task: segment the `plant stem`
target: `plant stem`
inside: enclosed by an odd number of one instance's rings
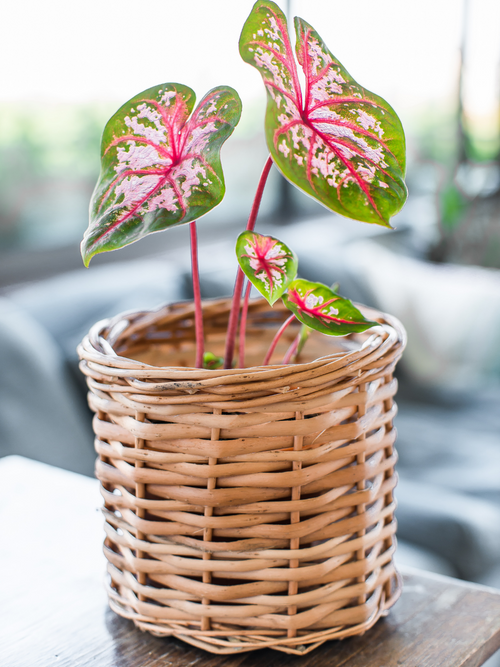
[[[252,283],[248,281],[245,293],[240,322],[239,341],[239,367],[244,369],[245,352],[246,330],[246,325],[249,301],[250,292],[251,292]]]
[[[302,323],[301,329],[299,333],[299,340],[295,354],[294,359],[294,363],[296,362],[309,337],[312,330],[306,325]]]
[[[271,156],[269,156],[262,171],[258,186],[248,221],[246,231],[253,231],[260,206],[262,197],[268,176],[273,163]]]
[[[309,327],[304,324],[302,324],[300,331],[296,338],[286,353],[282,361],[283,364],[288,364],[292,359],[295,364],[303,348],[309,337],[311,330]]]
[[[195,312],[195,325],[196,351],[195,368],[203,368],[204,344],[203,317],[201,299],[198,260],[196,220],[190,223],[190,224],[191,257],[192,271],[192,278],[194,298]]]
[[[290,346],[285,354],[281,363],[284,365],[288,364],[296,352],[300,341],[300,334],[299,332],[294,340]]]
[[[276,334],[269,348],[263,363],[264,366],[268,365],[273,353],[280,338],[283,333],[289,325],[295,318],[295,314],[292,314],[282,325]]]
[[[244,274],[240,267],[238,267],[233,296],[226,337],[226,346],[224,360],[224,368],[231,368],[234,352],[238,321],[241,301],[241,297],[244,279]],[[253,203],[246,229],[248,231],[253,231],[266,182],[273,163],[271,156],[269,156],[263,169]]]

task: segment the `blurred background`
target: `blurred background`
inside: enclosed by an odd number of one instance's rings
[[[277,235],[299,252],[301,277],[331,283],[338,280],[342,294],[400,317],[410,334],[407,351],[399,370],[399,509],[400,561],[500,587],[500,3],[496,0],[422,0],[415,2],[358,0],[355,4],[331,0],[284,0],[278,3],[290,16],[299,15],[312,24],[358,83],[384,97],[400,115],[407,135],[409,200],[394,222],[395,232],[337,217],[293,188],[273,168],[256,229]],[[77,370],[76,344],[95,321],[129,308],[143,308],[190,296],[188,228],[184,227],[151,236],[118,252],[96,256],[90,270],[83,269],[78,246],[87,224],[88,204],[99,170],[100,135],[107,120],[122,103],[140,91],[166,80],[191,85],[199,99],[216,84],[235,86],[244,102],[242,120],[222,152],[227,188],[225,200],[199,223],[202,289],[206,298],[231,292],[235,274],[234,241],[244,227],[267,152],[262,129],[266,97],[259,74],[240,59],[237,46],[241,28],[253,4],[252,0],[150,0],[142,5],[126,0],[86,0],[82,2],[19,0],[3,7],[4,32],[0,44],[0,332],[0,456],[17,453],[91,476],[94,456],[83,382]]]

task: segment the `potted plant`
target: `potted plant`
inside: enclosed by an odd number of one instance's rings
[[[299,17],[295,19],[297,59],[305,75],[305,90],[301,89],[283,12],[270,0],[257,0],[239,38],[241,57],[260,71],[267,91],[266,134],[270,154],[261,176],[247,226],[235,245],[239,265],[233,297],[202,302],[199,288],[195,221],[221,201],[225,189],[219,151],[239,120],[241,103],[235,90],[222,86],[209,91],[194,110],[195,93],[185,85],[169,83],[148,89],[123,105],[106,125],[101,145],[102,169],[92,200],[90,225],[81,246],[86,266],[95,253],[116,249],[149,234],[178,224],[190,224],[194,302],[171,304],[152,312],[129,313],[96,324],[79,347],[82,369],[88,379],[98,455],[96,473],[103,486],[110,606],[141,628],[163,636],[173,635],[218,654],[268,647],[301,655],[327,640],[364,632],[394,604],[401,586],[392,558],[395,549],[393,397],[397,388],[391,374],[405,344],[405,333],[394,318],[349,302],[334,287],[297,279],[298,257],[282,241],[253,230],[266,180],[273,163],[292,183],[330,209],[356,219],[389,227],[389,220],[404,204],[404,134],[398,117],[385,101],[358,85],[327,48],[316,31]],[[264,296],[250,300],[251,284]]]

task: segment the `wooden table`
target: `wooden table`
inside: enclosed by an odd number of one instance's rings
[[[211,655],[174,639],[156,638],[135,628],[132,623],[117,616],[108,609],[103,587],[104,559],[101,550],[102,535],[101,501],[97,481],[19,457],[0,458],[0,524],[2,528],[0,559],[2,578],[0,590],[0,664],[5,667],[184,667],[197,665],[205,667],[266,667],[291,665],[299,667],[478,667],[500,647],[500,591],[416,570],[404,570],[405,587],[402,597],[390,614],[362,637],[329,642],[306,656],[296,657],[268,650],[223,657]]]

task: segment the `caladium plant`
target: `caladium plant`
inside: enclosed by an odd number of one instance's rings
[[[106,125],[101,144],[101,173],[92,198],[90,213],[90,223],[81,245],[82,256],[86,267],[95,254],[123,247],[149,234],[177,225],[191,222],[191,248],[195,310],[195,324],[197,345],[196,366],[202,366],[204,349],[201,298],[199,285],[195,220],[214,208],[223,199],[225,187],[220,158],[220,148],[239,121],[241,113],[241,101],[235,90],[226,86],[215,88],[205,95],[193,113],[196,96],[192,89],[182,84],[166,83],[146,90],[131,99],[118,110]]]
[[[260,72],[267,92],[267,106],[265,122],[266,139],[273,162],[290,182],[333,211],[358,220],[390,227],[390,218],[401,209],[408,193],[403,179],[405,168],[405,139],[401,122],[392,108],[385,100],[361,87],[332,54],[314,28],[302,19],[295,18],[297,60],[303,71],[306,88],[302,90],[285,16],[278,6],[270,0],[257,0],[243,28],[239,44],[241,57]],[[351,302],[324,285],[299,280],[292,282],[283,298],[285,304],[303,324],[329,335],[342,335],[366,330],[375,324],[365,318]],[[257,288],[267,297],[244,260],[241,249],[236,247],[240,267]],[[226,356],[226,368],[233,354],[230,342]]]
[[[239,46],[241,57],[260,72],[267,94],[265,132],[270,154],[261,175],[246,230],[238,238],[235,249],[239,265],[229,320],[224,359],[204,350],[202,312],[198,270],[195,220],[221,202],[225,189],[219,149],[240,120],[241,105],[237,92],[223,85],[208,92],[193,112],[196,94],[187,86],[171,82],[145,90],[122,106],[106,125],[101,146],[101,173],[91,203],[90,224],[81,245],[85,266],[95,254],[125,246],[148,234],[189,222],[195,304],[196,366],[212,369],[232,367],[237,329],[240,321],[239,366],[244,367],[245,326],[251,285],[255,286],[272,306],[281,297],[291,314],[278,330],[263,362],[268,364],[281,335],[296,318],[303,326],[283,359],[283,364],[296,360],[312,329],[334,337],[364,331],[378,323],[366,319],[359,309],[333,287],[297,278],[298,262],[296,254],[279,239],[254,232],[260,201],[273,163],[287,180],[334,212],[358,220],[390,227],[390,218],[399,211],[406,200],[404,131],[395,112],[385,100],[359,85],[333,55],[311,25],[299,18],[295,19],[296,41],[295,58],[284,14],[272,0],[257,0],[242,30]],[[296,62],[301,66],[305,85],[302,90]],[[245,297],[241,300],[245,275],[248,279]]]

